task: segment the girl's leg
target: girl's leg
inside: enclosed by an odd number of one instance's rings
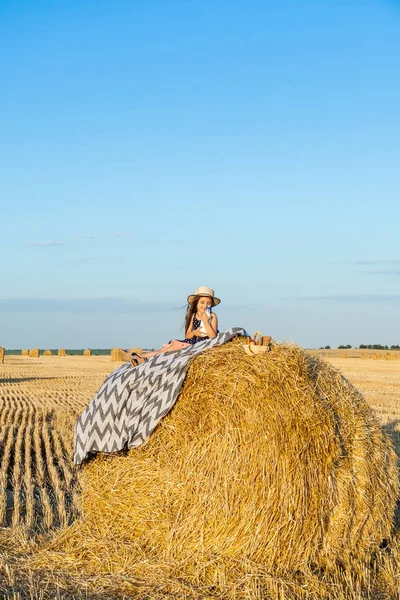
[[[181,350],[191,345],[188,343],[182,342],[178,340],[172,340],[170,343],[166,344],[160,349],[149,352],[144,353],[141,355],[145,358],[150,358],[157,355],[178,350]]]

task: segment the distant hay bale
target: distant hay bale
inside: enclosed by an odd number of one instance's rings
[[[21,352],[21,356],[29,356],[29,350],[27,349],[22,349]]]
[[[90,349],[85,349],[83,353],[83,356],[91,356],[92,353]]]
[[[120,348],[112,348],[111,351],[111,361],[114,362],[125,362],[126,360],[126,356],[124,351]]]
[[[32,357],[39,357],[40,352],[38,348],[33,348],[29,350],[29,356]]]
[[[127,351],[130,353],[134,353],[133,352],[140,354],[142,354],[143,350],[142,348],[136,347],[135,348],[131,348]]]
[[[99,455],[84,466],[81,473],[83,518],[61,534],[53,549],[67,553],[79,568],[91,573],[126,573],[165,585],[172,580],[186,581],[187,585],[212,586],[227,598],[234,597],[239,585],[252,584],[260,590],[272,573],[296,573],[307,568],[316,572],[347,568],[361,577],[370,567],[371,554],[390,533],[398,489],[398,473],[394,451],[359,392],[335,368],[292,345],[275,345],[271,352],[253,357],[244,354],[242,337],[233,341],[205,352],[191,362],[179,399],[145,444],[125,455]],[[251,598],[271,597],[260,593]]]
[[[52,356],[52,351],[50,350],[45,350],[43,353],[44,356]]]
[[[0,347],[0,364],[4,364],[5,349],[4,347]]]
[[[58,349],[58,351],[57,355],[60,356],[66,356],[67,354],[66,350],[64,349]]]
[[[127,360],[126,352],[123,349],[119,348],[112,348],[111,351],[111,358],[112,362],[126,362]],[[142,352],[142,348],[136,347],[134,348],[130,348],[127,352],[130,354],[134,352],[141,354]]]

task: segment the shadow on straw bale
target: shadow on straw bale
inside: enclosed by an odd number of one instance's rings
[[[128,572],[132,575],[160,580],[176,578],[226,591],[251,580],[254,589],[266,584],[272,573],[297,573],[306,569],[321,573],[343,569],[362,579],[372,555],[390,535],[398,490],[398,475],[395,452],[359,392],[334,368],[293,345],[275,345],[271,352],[252,358],[243,352],[241,338],[232,342],[206,352],[192,361],[178,402],[160,424],[147,443],[123,456],[99,456],[84,466],[81,476],[83,518],[56,539],[53,548],[70,554],[88,573]]]
[[[387,435],[390,439],[393,445],[393,447],[400,462],[400,432],[399,428],[400,424],[400,419],[395,419],[385,425],[382,429]],[[394,524],[396,532],[400,535],[400,498],[399,498],[396,509],[395,518],[395,524]]]
[[[383,430],[388,436],[391,440],[395,451],[400,460],[400,432],[399,428],[400,424],[400,419],[395,419],[382,427]]]

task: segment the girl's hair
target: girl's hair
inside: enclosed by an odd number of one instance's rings
[[[196,295],[193,300],[192,303],[188,303],[187,308],[187,310],[185,318],[184,327],[185,333],[186,333],[188,329],[190,324],[191,324],[193,315],[197,312],[197,308],[199,300],[202,296],[200,295]],[[212,302],[211,306],[213,307],[214,306],[214,302],[212,298],[211,297]]]
[[[191,324],[193,315],[197,312],[197,307],[200,296],[195,296],[195,297],[192,303],[188,303],[187,308],[187,312],[186,312],[184,329],[186,334],[190,324]]]

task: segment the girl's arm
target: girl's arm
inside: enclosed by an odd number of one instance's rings
[[[193,330],[193,316],[190,324],[186,332],[185,337],[187,339],[191,339],[196,336],[201,334],[200,328],[196,329],[198,330]]]

